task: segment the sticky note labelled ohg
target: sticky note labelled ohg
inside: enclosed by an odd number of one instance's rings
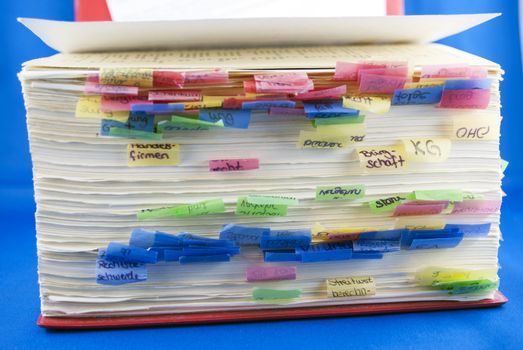
[[[153,70],[149,69],[137,68],[101,68],[99,72],[99,78],[100,84],[107,85],[118,85],[135,86],[145,88],[149,88],[153,86]]]
[[[349,96],[343,98],[343,107],[347,108],[351,108],[378,114],[383,114],[387,113],[390,109],[391,105],[391,97],[375,96]]]
[[[114,261],[107,260],[105,257],[106,253],[105,249],[99,249],[96,264],[96,283],[106,285],[120,285],[129,283],[147,281],[147,268],[145,263]]]
[[[213,160],[209,160],[209,171],[216,172],[241,171],[259,169],[259,160],[256,158],[243,158],[241,159],[229,159]]]
[[[488,107],[490,99],[490,89],[462,89],[454,90],[444,89],[442,95],[439,107],[444,108],[476,109],[485,109]]]
[[[302,149],[339,149],[346,148],[349,144],[348,139],[341,135],[337,134],[333,135],[319,134],[315,131],[309,131],[301,130],[299,136],[297,144],[297,148]]]
[[[239,197],[237,201],[236,215],[251,216],[260,216],[264,217],[271,216],[287,216],[287,205],[263,204],[254,204],[249,202],[246,197]]]
[[[452,118],[452,133],[451,138],[455,140],[498,140],[500,131],[500,119],[496,117],[478,116],[471,117],[465,116],[456,116]]]
[[[404,201],[410,198],[406,195],[396,195],[389,197],[380,199],[368,202],[372,213],[380,213],[389,211],[393,210],[398,206]]]
[[[292,266],[251,266],[246,269],[246,280],[249,282],[263,281],[286,280],[292,280],[296,279],[296,267]]]
[[[302,295],[301,290],[298,289],[294,290],[281,290],[271,289],[259,288],[255,288],[252,292],[252,296],[254,300],[260,301],[269,300],[282,300],[298,298]]]
[[[487,279],[497,279],[497,268],[471,269],[451,268],[432,266],[428,266],[415,272],[415,279],[418,284],[424,286],[430,286],[435,284],[456,281],[470,280]]]
[[[451,214],[465,215],[472,214],[495,214],[499,212],[501,205],[501,201],[497,200],[469,200],[455,203],[454,209]]]
[[[444,138],[411,138],[402,140],[405,151],[405,155],[407,160],[415,162],[441,162],[447,159],[451,149],[451,140]]]
[[[395,90],[402,89],[407,79],[406,77],[396,76],[387,76],[375,74],[362,73],[359,82],[359,93],[368,93],[387,94],[394,93]]]
[[[184,205],[179,206],[175,207],[173,212],[175,217],[181,218],[197,216],[205,215],[209,214],[224,213],[225,211],[225,205],[223,199],[213,199],[209,200],[203,201],[197,203]]]
[[[80,118],[89,118],[104,119],[113,120],[121,122],[126,122],[129,116],[129,111],[109,112],[103,112],[101,109],[101,105],[102,97],[98,95],[92,95],[90,96],[81,96],[78,101],[76,105],[75,113],[75,117]]]
[[[179,161],[179,150],[180,148],[178,144],[166,143],[133,143],[127,145],[128,157],[128,166],[132,167],[143,166],[169,166],[178,165]]]
[[[406,153],[403,145],[397,144],[399,145],[391,146],[371,147],[357,148],[358,157],[361,165],[363,167],[368,171],[385,171],[402,169],[407,168],[408,164]]]
[[[351,185],[349,186],[318,186],[316,189],[316,195],[315,199],[319,201],[340,200],[352,200],[365,197],[365,185]]]
[[[329,298],[336,298],[359,297],[371,296],[376,294],[376,288],[374,278],[370,276],[358,276],[356,277],[350,277],[330,278],[326,280],[327,294]]]

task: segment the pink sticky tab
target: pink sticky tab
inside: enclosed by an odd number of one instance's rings
[[[265,81],[266,82],[278,82],[299,83],[303,83],[308,82],[309,78],[306,72],[292,72],[288,73],[268,74],[258,74],[254,75],[254,80],[257,82]]]
[[[198,71],[193,71],[185,72],[185,84],[196,84],[217,83],[224,83],[228,81],[229,75],[227,71],[222,69],[214,69],[216,70]]]
[[[128,86],[105,85],[101,85],[96,83],[86,82],[84,89],[85,94],[105,94],[128,95],[138,95],[138,87]]]
[[[359,93],[383,93],[385,94],[394,93],[395,90],[402,89],[407,79],[406,77],[389,76],[385,76],[372,74],[363,73],[361,76],[359,86]]]
[[[305,113],[303,108],[289,108],[273,107],[269,109],[269,116],[305,116]]]
[[[251,101],[253,100],[242,99],[232,98],[228,98],[223,100],[222,107],[225,109],[241,109],[242,107],[242,103],[244,102]]]
[[[455,108],[478,109],[484,109],[488,107],[490,99],[490,89],[473,89],[451,90],[444,89],[442,95],[440,102],[439,107],[444,108]]]
[[[330,99],[338,99],[347,92],[347,85],[342,85],[337,87],[327,89],[319,90],[312,91],[296,95],[293,99],[300,100],[307,100]]]
[[[280,82],[274,81],[255,81],[255,86],[256,92],[261,93],[302,93],[307,92],[314,89],[314,85],[313,81],[309,79],[310,80],[296,81],[284,81]]]
[[[202,97],[201,92],[196,90],[165,90],[161,91],[150,91],[147,98],[151,101],[170,101],[174,102],[181,101],[200,101]]]
[[[361,74],[371,74],[378,75],[393,76],[406,77],[408,74],[408,66],[398,66],[396,67],[373,68],[367,69],[360,69],[358,72],[358,82],[361,78]]]
[[[408,204],[403,204],[396,207],[394,211],[393,216],[405,216],[428,215],[434,215],[439,214],[446,208],[448,204],[414,204],[416,205]]]
[[[126,111],[130,111],[133,104],[152,104],[152,101],[148,101],[145,96],[114,96],[102,95],[101,104],[101,112]]]
[[[455,203],[454,209],[451,214],[460,214],[464,215],[473,214],[495,214],[499,212],[501,205],[501,201],[497,200],[469,200]]]
[[[330,241],[337,241],[354,240],[358,240],[360,235],[363,233],[361,232],[347,232],[345,233],[341,232],[337,232],[332,234],[327,234],[326,238]]]
[[[99,84],[99,78],[98,74],[90,74],[92,75],[88,75],[86,79],[86,83]]]
[[[167,71],[162,71],[154,70],[153,73],[153,86],[158,87],[183,87],[185,80],[185,73],[181,72]]]
[[[463,78],[470,77],[472,70],[470,66],[464,65],[455,64],[451,65],[439,65],[421,66],[421,78]]]
[[[213,160],[209,160],[209,171],[214,172],[242,171],[247,170],[253,170],[259,168],[259,160],[256,158],[246,158],[242,159],[229,159]]]
[[[296,267],[292,266],[251,266],[246,269],[246,280],[249,282],[263,281],[284,280],[296,280]]]
[[[335,80],[343,80],[352,81],[357,80],[358,76],[358,70],[361,69],[361,65],[359,64],[347,62],[336,62],[335,71],[335,73],[332,79]]]

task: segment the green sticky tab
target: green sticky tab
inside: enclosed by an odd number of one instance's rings
[[[213,199],[191,204],[183,205],[175,207],[173,212],[175,217],[180,218],[190,217],[210,214],[221,213],[225,213],[225,205],[223,199]]]
[[[174,123],[179,123],[195,125],[211,127],[224,127],[223,119],[216,122],[210,122],[194,118],[190,118],[173,115],[171,118],[171,122]]]
[[[253,216],[260,216],[264,217],[271,216],[287,216],[287,205],[263,204],[254,204],[249,202],[246,197],[239,197],[237,202],[236,215]]]
[[[434,200],[445,201],[447,200],[453,202],[459,202],[463,201],[463,192],[458,190],[426,190],[422,191],[414,191],[414,198],[417,200]]]
[[[480,194],[476,194],[471,192],[463,192],[463,200],[479,200],[484,198],[484,195]]]
[[[499,281],[492,281],[488,279],[483,279],[479,280],[459,281],[448,282],[446,283],[439,283],[433,284],[433,287],[449,291],[449,294],[458,294],[477,293],[488,292],[493,291],[497,289],[499,285]]]
[[[297,298],[301,297],[301,290],[297,289],[291,290],[280,290],[261,288],[255,288],[252,292],[252,296],[254,300],[275,300],[290,299]]]
[[[379,199],[374,201],[369,201],[369,205],[371,212],[376,214],[394,210],[398,206],[404,201],[409,199],[407,194],[400,194],[402,195],[397,195]]]
[[[326,125],[347,124],[358,124],[363,123],[365,119],[365,115],[360,115],[358,116],[337,117],[327,118],[320,118],[312,120],[312,123],[314,127],[316,127],[322,125]]]
[[[365,185],[351,185],[349,186],[320,186],[316,187],[316,195],[315,199],[319,201],[340,200],[352,200],[365,197]]]
[[[509,162],[505,160],[501,159],[501,171],[504,173],[506,169],[509,164]]]
[[[286,205],[284,206],[293,205],[299,205],[299,201],[296,197],[280,196],[272,196],[252,195],[247,196],[247,201],[252,204],[268,205],[272,204],[277,205]]]
[[[109,128],[109,136],[122,137],[134,139],[158,140],[162,140],[162,135],[160,134],[149,132],[139,130],[135,130],[124,128],[114,127]]]
[[[174,216],[174,211],[175,207],[162,207],[164,208],[152,209],[144,209],[137,213],[137,218],[138,220],[142,220],[165,217]]]

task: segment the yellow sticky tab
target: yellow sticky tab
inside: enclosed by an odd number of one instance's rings
[[[455,140],[477,141],[486,140],[498,140],[500,132],[500,118],[496,117],[480,116],[454,116],[452,119],[452,131],[451,138]]]
[[[343,108],[351,108],[360,110],[367,111],[378,114],[383,114],[387,113],[390,109],[391,105],[391,97],[375,96],[349,96],[347,97],[343,97]]]
[[[78,101],[76,105],[75,113],[75,117],[79,118],[83,118],[106,119],[115,120],[121,122],[127,122],[129,115],[128,111],[101,112],[101,101],[102,97],[98,95],[90,95],[88,96],[81,96]]]
[[[311,233],[313,241],[329,241],[334,240],[347,239],[353,236],[357,238],[357,234],[365,232],[369,232],[380,231],[380,229],[372,227],[344,227],[340,228],[328,229],[323,226],[319,223],[316,223],[312,226]]]
[[[324,138],[332,137],[337,138],[338,136],[346,139],[348,143],[362,142],[366,134],[366,126],[363,122],[358,124],[332,125],[318,125],[316,129],[316,136]]]
[[[402,144],[391,146],[387,146],[365,147],[357,148],[357,152],[360,165],[370,172],[393,171],[407,168],[408,164],[405,150]]]
[[[128,166],[132,167],[145,166],[169,166],[178,165],[179,161],[179,145],[170,143],[135,143],[131,144],[128,144],[127,148],[128,152]]]
[[[139,87],[148,88],[153,87],[153,69],[133,68],[101,68],[99,72],[99,78],[100,84],[107,85],[114,85],[135,86]]]
[[[441,283],[455,281],[477,280],[486,279],[497,280],[497,268],[471,269],[465,269],[453,268],[437,267],[431,266],[418,270],[415,275],[415,279],[418,284],[424,286],[429,286]]]
[[[223,101],[226,98],[222,96],[204,96],[202,100],[203,101],[186,102],[182,103],[184,104],[184,109],[188,110],[193,109],[217,108],[218,108],[222,107]]]
[[[357,276],[355,277],[343,277],[326,279],[327,295],[330,298],[364,297],[374,295],[376,294],[376,285],[373,277],[369,276]]]
[[[337,134],[331,135],[324,133],[318,133],[315,131],[307,131],[301,130],[297,144],[297,148],[302,149],[307,149],[311,148],[316,149],[337,149],[346,148],[349,144],[348,139],[344,136]]]
[[[405,218],[401,218],[396,221],[395,226],[397,228],[406,228],[410,230],[437,230],[445,228],[445,221],[441,220],[433,219],[424,219],[421,221],[417,221],[414,219]]]
[[[451,149],[451,140],[444,138],[410,138],[402,140],[406,155],[407,160],[417,162],[441,162],[447,159]]]
[[[430,87],[442,85],[444,84],[444,80],[440,80],[439,79],[435,80],[421,80],[418,82],[410,82],[405,83],[403,89],[414,89]]]

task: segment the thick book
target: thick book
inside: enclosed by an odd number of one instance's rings
[[[335,22],[330,29],[362,25],[355,33],[330,38],[336,45],[324,45],[321,36],[302,37],[302,46],[264,46],[269,40],[258,32],[245,48],[246,36],[227,37],[213,48],[184,48],[182,34],[168,41],[164,31],[187,22],[77,23],[21,20],[52,46],[68,52],[26,62],[20,74],[26,107],[35,187],[39,274],[42,316],[37,323],[45,327],[72,328],[118,327],[383,313],[496,306],[507,301],[498,290],[499,223],[504,163],[499,154],[500,103],[499,84],[503,70],[494,62],[430,41],[482,22],[495,15],[470,15],[355,19]],[[376,26],[397,32],[375,44],[357,44],[370,39],[367,31]],[[202,34],[208,21],[193,21],[193,39],[207,44],[210,39]],[[425,21],[426,28],[408,36],[401,29]],[[255,30],[243,21],[230,20],[236,27],[253,34]],[[265,24],[284,27],[283,21],[263,19]],[[284,34],[275,41],[283,45],[293,38]],[[142,32],[136,38],[125,34],[136,27]],[[301,27],[312,22],[300,18],[295,23]],[[53,34],[67,28],[68,32],[60,36]],[[226,27],[216,37],[227,34]]]

